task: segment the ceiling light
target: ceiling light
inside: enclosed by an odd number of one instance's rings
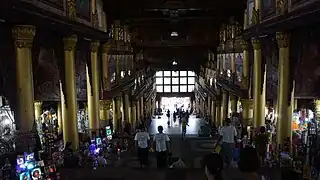
[[[178,64],[175,60],[174,62],[173,60],[172,65],[177,65]]]
[[[171,37],[177,37],[178,35],[178,33],[176,32],[171,32]]]

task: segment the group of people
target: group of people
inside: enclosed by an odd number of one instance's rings
[[[170,152],[170,139],[168,135],[162,132],[164,130],[162,126],[158,126],[158,133],[154,136],[152,141],[147,131],[146,130],[145,126],[140,126],[138,131],[135,136],[134,141],[135,139],[135,144],[137,148],[138,152],[138,157],[140,162],[141,168],[143,167],[147,167],[149,166],[148,153],[150,149],[155,151],[156,153],[157,167],[161,169],[162,168],[166,168],[167,166],[167,159],[168,155]]]
[[[240,152],[239,160],[238,163],[238,167],[240,171],[244,173],[244,177],[241,177],[245,180],[259,180],[263,178],[258,174],[257,170],[258,171],[260,167],[260,162],[255,148],[251,147],[244,147]],[[226,179],[224,176],[223,172],[224,168],[224,161],[223,156],[217,153],[211,153],[203,157],[202,162],[203,167],[205,172],[205,174],[208,180],[222,180]]]
[[[219,137],[216,145],[220,145],[221,147],[221,154],[227,166],[230,166],[234,156],[234,150],[237,143],[242,141],[238,137],[238,132],[236,128],[232,123],[230,119],[231,118],[227,118],[226,117],[224,126],[220,129],[219,133]],[[264,165],[267,155],[267,151],[269,140],[269,135],[265,126],[261,126],[258,133],[257,133],[253,139],[253,141],[256,150],[260,159],[260,163]]]

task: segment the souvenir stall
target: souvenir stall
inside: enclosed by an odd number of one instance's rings
[[[13,147],[14,142],[15,124],[14,116],[13,112],[10,108],[9,106],[4,106],[0,108],[0,131],[1,135],[0,142],[0,156],[6,154],[6,153],[14,151],[14,145]]]
[[[299,141],[303,144],[307,144],[307,140],[309,135],[316,135],[317,133],[317,127],[318,125],[316,121],[315,120],[315,115],[313,111],[309,109],[303,108],[299,111],[294,111],[292,119],[293,123],[292,121],[293,140],[297,143]]]
[[[41,115],[39,121],[37,121],[37,130],[41,141],[41,145],[49,152],[53,144],[56,140],[58,135],[58,122],[57,115],[55,110],[51,108],[50,110],[45,110]]]

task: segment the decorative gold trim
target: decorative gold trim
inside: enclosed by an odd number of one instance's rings
[[[257,10],[253,9],[252,12],[252,25],[256,25],[259,24],[260,20],[259,17],[259,13],[260,15],[259,9]]]
[[[42,102],[38,101],[36,101],[35,103],[34,101],[34,106],[37,107],[41,107],[42,106]]]
[[[96,11],[92,13],[92,24],[94,28],[99,28],[99,24],[98,15],[97,11]]]
[[[67,17],[71,20],[75,20],[76,18],[76,0],[67,0]]]
[[[94,42],[93,40],[90,44],[90,51],[94,53],[98,52],[100,44],[100,42],[96,40]]]
[[[241,99],[240,101],[243,106],[246,106],[250,108],[253,108],[253,99]]]
[[[288,10],[288,0],[277,0],[276,5],[276,12],[279,14],[283,14],[287,12]]]
[[[77,41],[77,36],[75,35],[71,35],[73,36],[63,38],[64,46],[64,50],[67,51],[74,51],[76,47]]]
[[[33,39],[34,39],[36,33],[36,29],[34,26],[28,25],[17,25],[19,26],[14,26],[12,29],[12,34],[15,41],[15,46],[18,48],[32,48]]]
[[[285,48],[289,46],[290,36],[290,34],[286,32],[276,32],[276,36],[278,47],[279,48]]]
[[[255,50],[261,50],[261,44],[260,39],[254,38],[252,38],[252,43],[254,51]]]
[[[241,40],[240,43],[241,47],[243,51],[248,51],[248,42],[244,40]]]
[[[240,84],[241,89],[247,89],[249,84],[249,77],[242,76],[241,85]]]

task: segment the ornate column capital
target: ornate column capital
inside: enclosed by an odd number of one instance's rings
[[[236,95],[232,94],[230,96],[231,101],[232,100],[236,100],[237,102],[238,98]]]
[[[12,29],[12,34],[15,41],[15,46],[18,48],[32,48],[33,39],[34,39],[36,33],[36,29],[34,26],[28,25],[17,25],[19,26],[14,26]]]
[[[37,107],[41,108],[40,107],[42,106],[42,102],[40,101],[36,101],[35,103],[34,101],[34,106]]]
[[[261,43],[260,39],[256,38],[252,38],[251,43],[252,41],[253,49],[256,50],[261,50]]]
[[[112,47],[113,46],[109,43],[104,43],[102,46],[102,52],[104,53],[108,53]]]
[[[101,100],[99,101],[100,107],[100,109],[103,110],[108,110],[112,108],[112,101],[108,100]]]
[[[94,53],[98,52],[100,44],[101,43],[97,40],[93,41],[90,43],[90,51]]]
[[[98,14],[96,10],[95,12],[92,12],[92,25],[94,28],[98,28],[99,26]]]
[[[241,47],[243,51],[248,51],[248,42],[245,40],[241,40],[240,43]]]
[[[253,106],[253,99],[241,99],[241,104],[244,106],[248,106],[246,107],[252,108]]]
[[[75,20],[76,18],[76,0],[67,0],[67,15],[70,20]]]
[[[276,32],[276,36],[278,47],[279,48],[287,48],[289,46],[290,38],[290,34],[286,32]]]
[[[76,47],[77,41],[77,36],[75,35],[71,35],[73,36],[63,38],[64,46],[64,50],[67,51],[74,51]]]

